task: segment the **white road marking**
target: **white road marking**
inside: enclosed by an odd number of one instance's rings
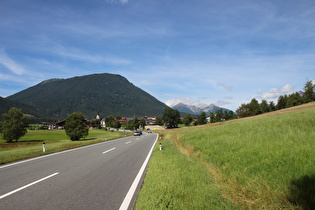
[[[143,174],[146,167],[149,161],[155,145],[158,139],[158,134],[156,138],[156,139],[144,162],[137,175],[128,192],[124,200],[119,209],[120,210],[127,210],[133,197],[137,187]]]
[[[111,151],[116,149],[116,147],[113,148],[103,152],[101,153],[104,154]]]
[[[16,162],[9,164],[7,164],[0,166],[0,170],[1,169],[9,167],[16,165],[25,163],[36,160],[53,156],[65,153],[72,152],[78,150],[85,149],[91,147],[97,146],[101,144],[106,144],[111,143],[115,141],[118,141],[123,139],[125,138],[120,138],[118,139],[112,140],[95,144],[93,144],[76,148],[71,149],[49,154],[28,159],[21,161]],[[128,138],[130,137],[125,137]]]
[[[128,144],[132,142],[130,141],[129,141],[124,144]]]
[[[47,179],[59,174],[59,172],[57,172],[41,179],[31,183],[22,187],[17,189],[5,194],[0,196],[0,199],[2,199],[8,196],[24,189],[31,186],[36,184]]]

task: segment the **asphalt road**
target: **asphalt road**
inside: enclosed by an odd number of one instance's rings
[[[157,138],[156,134],[145,134],[141,136],[132,136],[75,149],[69,151],[56,153],[38,158],[30,159],[25,162],[21,161],[14,164],[8,164],[0,166],[0,209],[119,209],[125,198],[125,206],[121,209],[127,209],[129,202],[126,206],[126,196],[144,162]],[[136,196],[132,193],[134,201]]]

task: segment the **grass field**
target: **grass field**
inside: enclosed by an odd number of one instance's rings
[[[160,141],[165,149],[159,152],[158,145],[154,151],[143,186],[136,204],[136,209],[164,209],[168,208],[179,209],[300,209],[315,209],[315,102],[307,105],[267,114],[262,116],[205,126],[184,128],[163,132],[164,138]]]
[[[73,148],[91,144],[100,142],[105,141],[105,137],[108,141],[109,140],[121,137],[126,134],[119,132],[114,132],[106,131],[102,129],[97,129],[93,130],[89,130],[89,134],[86,138],[79,141],[70,141],[64,130],[28,130],[27,134],[18,141],[19,142],[8,143],[0,137],[0,164],[2,164],[18,160],[41,155]],[[44,154],[42,147],[43,143],[45,143],[46,152]]]

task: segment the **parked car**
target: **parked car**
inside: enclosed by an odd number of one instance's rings
[[[140,131],[135,131],[134,134],[134,136],[140,136],[141,135]]]

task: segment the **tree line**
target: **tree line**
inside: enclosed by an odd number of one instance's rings
[[[260,104],[255,98],[252,99],[250,103],[245,103],[240,106],[236,111],[238,117],[241,118],[257,115],[282,109],[300,105],[314,101],[315,101],[315,96],[314,89],[315,85],[312,84],[312,81],[307,81],[304,87],[304,92],[297,92],[287,95],[287,94],[279,96],[278,100],[276,105],[272,100],[268,104],[267,100],[262,100]]]

